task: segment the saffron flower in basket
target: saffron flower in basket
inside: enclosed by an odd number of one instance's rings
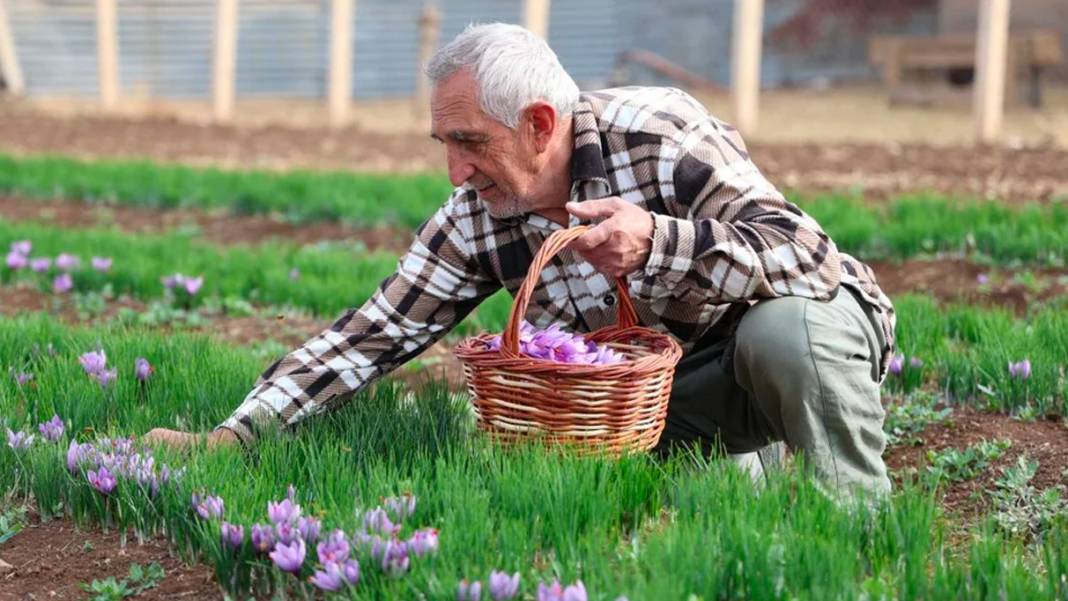
[[[570,333],[562,330],[558,324],[552,324],[548,329],[538,330],[526,321],[522,321],[520,328],[520,353],[534,358],[544,359],[563,363],[609,365],[625,361],[625,357],[607,345],[600,345],[586,340],[580,335]],[[491,337],[487,344],[489,349],[499,351],[501,347],[501,335]]]

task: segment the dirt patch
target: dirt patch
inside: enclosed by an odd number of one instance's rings
[[[254,244],[273,239],[285,240],[299,244],[311,244],[331,240],[361,242],[369,248],[402,252],[410,244],[413,234],[411,229],[384,227],[361,229],[330,222],[316,222],[304,224],[288,223],[277,217],[262,215],[236,215],[225,212],[210,212],[182,209],[161,210],[117,205],[88,204],[76,201],[54,200],[33,200],[22,198],[0,196],[0,215],[11,221],[36,221],[59,227],[116,227],[125,232],[150,234],[178,230],[192,230],[208,241],[218,244]]]
[[[1018,270],[995,269],[959,258],[942,258],[929,260],[912,260],[901,262],[869,262],[869,266],[875,271],[880,287],[891,297],[906,293],[920,293],[932,295],[941,302],[959,302],[988,307],[1004,307],[1021,316],[1045,303],[1068,295],[1068,271],[1048,269]]]
[[[1009,202],[1044,201],[1068,196],[1068,151],[1045,136],[1028,136],[1004,145],[980,147],[963,144],[947,145],[944,131],[927,111],[915,115],[887,110],[877,96],[863,96],[849,116],[830,107],[850,100],[788,96],[788,101],[774,111],[769,108],[761,118],[771,130],[752,137],[750,148],[757,166],[778,186],[808,192],[857,190],[876,200],[900,193],[930,190],[957,196],[998,198]],[[37,109],[29,102],[0,101],[0,150],[22,154],[57,153],[86,158],[133,158],[229,168],[291,169],[296,168],[399,172],[446,170],[444,152],[428,136],[426,118],[412,115],[408,104],[404,110],[367,109],[364,124],[334,131],[313,120],[301,126],[283,118],[276,124],[252,121],[239,126],[223,126],[159,116],[106,116],[80,109],[64,113]],[[874,121],[896,130],[891,124],[918,122],[923,136],[896,143],[882,129],[867,137],[851,135]],[[809,135],[772,136],[775,130],[807,123]],[[374,120],[379,113],[382,121],[407,120],[401,127],[379,127]],[[1054,131],[1054,122],[1040,120],[1034,131]],[[969,125],[967,114],[954,112],[944,117]],[[825,131],[833,127],[845,133],[838,139],[826,139]],[[821,111],[810,117],[799,111],[800,105],[816,107]],[[715,103],[709,107],[722,115]],[[851,128],[848,119],[858,122]]]
[[[160,563],[166,574],[157,586],[137,596],[138,600],[219,599],[223,596],[214,579],[214,572],[206,566],[186,564],[172,555],[164,541],[155,539],[139,545],[132,537],[122,548],[117,532],[105,533],[96,528],[80,531],[69,519],[56,519],[46,522],[36,520],[0,547],[0,559],[13,566],[12,570],[0,574],[0,600],[20,601],[54,599],[84,599],[88,597],[79,584],[113,576],[119,581],[128,575],[130,566],[136,563],[146,567],[153,562]]]
[[[952,484],[946,488],[943,500],[943,507],[968,519],[973,519],[990,510],[990,499],[986,491],[992,489],[1003,468],[1013,464],[1022,453],[1040,463],[1032,484],[1039,491],[1058,484],[1068,484],[1068,426],[1061,420],[1037,420],[1033,422],[1018,421],[1004,414],[987,413],[965,406],[954,407],[951,418],[943,423],[928,426],[919,436],[922,444],[911,446],[900,446],[889,449],[885,456],[886,463],[898,478],[909,471],[926,469],[928,451],[938,452],[951,447],[961,449],[984,440],[1010,440],[1012,444],[1005,454],[976,478]]]

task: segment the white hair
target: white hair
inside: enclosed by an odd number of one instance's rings
[[[544,40],[521,26],[503,23],[470,24],[460,34],[434,54],[427,64],[426,75],[435,86],[463,68],[470,68],[478,85],[480,106],[486,114],[512,129],[517,127],[523,110],[538,100],[550,103],[560,116],[570,115],[579,99],[579,87],[562,67],[556,55]]]

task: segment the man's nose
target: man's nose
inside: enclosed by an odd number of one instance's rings
[[[459,187],[472,177],[475,171],[474,166],[469,162],[462,160],[451,152],[447,156],[449,178],[451,183],[455,187]]]

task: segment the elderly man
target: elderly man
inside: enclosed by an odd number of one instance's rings
[[[757,170],[736,130],[713,117],[695,100],[677,89],[632,87],[581,93],[545,42],[516,25],[493,24],[470,27],[434,55],[426,71],[432,82],[432,137],[444,146],[454,194],[421,228],[397,270],[361,308],[348,311],[329,328],[268,368],[236,411],[208,437],[210,442],[255,441],[255,424],[264,418],[290,425],[350,399],[360,389],[424,351],[503,285],[514,295],[540,245],[553,230],[581,223],[596,224],[545,271],[527,317],[541,328],[556,321],[575,331],[590,331],[615,322],[614,276],[626,277],[642,324],[677,337],[686,352],[676,372],[662,448],[681,443],[722,450],[753,466],[767,444],[781,440],[802,454],[818,476],[833,488],[883,493],[891,487],[881,455],[885,445],[880,387],[893,346],[895,312],[867,267],[839,250],[814,220],[788,201]],[[192,441],[192,435],[157,428],[148,437],[178,444]]]

